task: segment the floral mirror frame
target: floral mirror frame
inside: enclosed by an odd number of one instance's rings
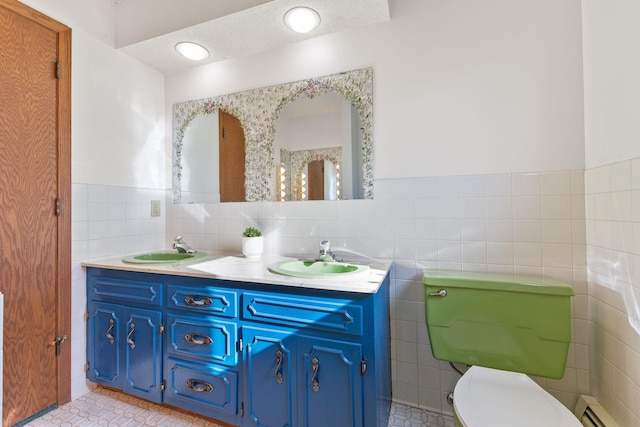
[[[273,188],[275,169],[273,157],[273,144],[277,119],[282,109],[299,96],[304,94],[310,98],[320,94],[332,91],[337,92],[349,100],[358,112],[361,125],[362,148],[363,199],[373,198],[372,96],[373,88],[373,68],[365,68],[351,71],[213,97],[173,104],[173,195],[174,203],[181,203],[182,152],[185,133],[192,120],[200,114],[211,114],[217,110],[222,110],[238,118],[244,130],[245,136],[245,201],[273,201]]]

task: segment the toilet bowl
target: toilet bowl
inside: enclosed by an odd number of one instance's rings
[[[582,427],[581,423],[568,409],[525,374],[473,366],[464,374],[455,387],[454,394],[454,408],[457,426],[466,427]]]

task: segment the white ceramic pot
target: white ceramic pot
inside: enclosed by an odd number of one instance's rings
[[[263,252],[263,236],[255,237],[246,237],[242,236],[242,252],[245,257],[250,258],[256,258],[261,256]]]

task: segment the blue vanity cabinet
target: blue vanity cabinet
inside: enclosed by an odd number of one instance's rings
[[[88,268],[87,273],[87,321],[87,378],[97,383],[120,389],[130,394],[155,402],[162,402],[162,352],[163,314],[161,310],[162,298],[162,287],[160,283],[137,276],[132,277],[131,273]]]
[[[88,314],[87,335],[88,379],[155,402],[162,402],[240,427],[387,427],[391,395],[389,313],[389,279],[388,274],[375,294],[349,292],[112,269],[87,267]]]
[[[166,293],[165,315],[166,331],[164,350],[164,375],[166,382],[164,401],[169,404],[232,424],[242,424],[238,397],[240,376],[238,338],[239,334],[238,311],[238,290],[216,286],[216,280],[175,276],[164,278]]]
[[[262,287],[248,287],[241,296],[242,338],[244,345],[245,371],[245,403],[251,426],[350,427],[387,427],[390,406],[390,362],[388,276],[377,294],[363,294],[270,286],[269,291]]]

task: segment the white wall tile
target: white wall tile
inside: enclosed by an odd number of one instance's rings
[[[515,265],[519,266],[538,267],[542,267],[542,245],[538,243],[514,243],[513,248]]]
[[[461,176],[438,176],[437,179],[437,195],[443,197],[456,197],[461,196]]]
[[[513,245],[511,242],[507,243],[489,242],[487,244],[487,262],[490,264],[507,265],[514,266],[514,256]]]
[[[513,217],[513,210],[512,201],[511,197],[487,197],[487,218],[498,219],[508,219]]]
[[[414,182],[414,192],[415,190],[414,198],[434,197],[438,195],[438,182],[436,177],[423,177],[419,178],[416,178]]]
[[[463,249],[462,257],[463,263],[487,264],[487,245],[485,242],[481,242],[464,242],[462,245],[462,251]]]
[[[540,189],[542,195],[567,195],[572,194],[573,190],[572,184],[578,186],[581,182],[583,186],[583,181],[572,183],[572,172],[546,172],[541,174],[540,179]],[[578,192],[578,194],[583,194],[583,189]],[[578,176],[573,179],[578,180]]]
[[[542,242],[542,221],[535,219],[515,219],[513,222],[513,242],[530,243]]]
[[[631,186],[633,190],[640,190],[640,157],[631,160]]]
[[[463,241],[487,241],[487,220],[481,219],[463,219],[462,222],[462,234],[461,236]]]
[[[458,219],[439,219],[437,225],[438,223],[438,238],[441,240],[461,240],[462,232],[462,220]]]
[[[541,218],[541,196],[517,196],[513,198],[513,218],[530,219]]]
[[[513,242],[513,219],[488,219],[486,223],[487,225],[487,240],[493,242]]]
[[[187,234],[194,240],[210,249],[239,251],[239,234],[244,226],[255,222],[268,232],[265,244],[275,253],[286,254],[317,253],[318,238],[329,238],[335,247],[356,248],[372,256],[395,259],[395,265],[392,277],[393,374],[394,400],[414,405],[434,405],[442,409],[442,400],[452,388],[456,378],[446,365],[431,357],[425,323],[421,278],[422,268],[467,269],[477,271],[546,273],[571,280],[573,273],[574,253],[572,240],[558,248],[543,247],[542,192],[555,196],[566,191],[567,183],[577,197],[585,188],[582,172],[545,173],[539,174],[509,174],[412,178],[396,180],[375,180],[375,201],[259,203],[233,203],[202,205],[173,205],[169,196],[159,223],[162,231],[160,239],[170,243],[174,234]],[[158,223],[150,222],[147,198],[154,197],[150,192],[125,189],[124,216],[126,220],[126,234],[101,237],[91,240],[82,240],[94,221],[112,221],[111,227],[117,227],[122,215],[121,207],[110,207],[115,213],[102,219],[99,207],[90,213],[89,203],[108,205],[109,193],[117,201],[122,200],[122,190],[78,185],[77,190],[86,194],[86,203],[74,204],[74,212],[85,220],[73,224],[78,241],[74,241],[74,259],[86,259],[97,254],[113,252],[124,243],[128,251],[157,240]],[[546,237],[554,242],[564,242],[582,224],[586,235],[585,221],[575,218],[571,194],[561,194],[565,218],[549,218],[548,229],[563,237]],[[580,302],[579,314],[584,312],[584,301]],[[556,215],[553,209],[548,208],[544,213]],[[577,241],[584,246],[585,236]],[[94,197],[90,198],[90,188],[94,190]],[[576,377],[585,377],[576,371]]]
[[[540,195],[541,191],[540,174],[536,173],[529,174],[514,174],[512,177],[512,194],[515,196],[521,196]]]
[[[461,177],[461,182],[462,196],[467,197],[486,197],[486,179],[485,175],[470,175]]]
[[[571,196],[557,196],[551,195],[549,196],[542,196],[541,201],[541,208],[542,218],[547,219],[572,219],[572,213]]]
[[[438,218],[448,218],[453,219],[462,218],[462,199],[458,197],[440,197],[438,200]]]
[[[478,219],[487,217],[487,199],[484,197],[464,197],[462,200],[462,218],[474,218]]]
[[[571,171],[571,194],[578,195],[585,195],[585,171]]]
[[[611,165],[611,190],[615,192],[620,191],[627,190],[631,189],[631,161],[622,161]]]
[[[512,179],[510,174],[497,174],[495,175],[488,175],[485,177],[486,185],[486,194],[488,197],[493,196],[511,196],[512,192]]]
[[[571,219],[564,220],[542,220],[542,234],[543,242],[548,243],[557,243],[570,244],[573,242],[572,235],[572,227],[573,223]]]

